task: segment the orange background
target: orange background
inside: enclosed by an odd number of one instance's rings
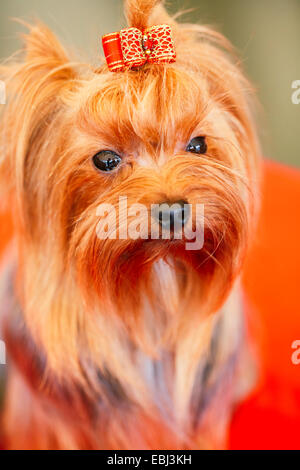
[[[244,286],[248,300],[249,322],[257,344],[262,371],[261,383],[249,399],[239,407],[235,414],[231,428],[230,447],[234,449],[300,449],[300,365],[294,365],[290,359],[294,350],[290,347],[295,339],[300,341],[300,172],[279,164],[266,162],[261,216],[256,241],[248,257],[244,274]]]

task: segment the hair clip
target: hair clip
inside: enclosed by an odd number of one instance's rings
[[[157,64],[172,63],[176,61],[176,53],[172,37],[171,26],[164,24],[154,26],[143,31],[143,32],[136,28],[129,28],[103,36],[102,40],[105,57],[110,71],[115,72],[121,72],[128,69],[140,67],[147,63]]]

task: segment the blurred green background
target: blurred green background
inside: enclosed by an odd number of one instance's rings
[[[259,120],[259,124],[265,156],[289,164],[300,166],[300,146],[299,142],[300,106],[292,103],[292,82],[300,79],[300,0],[170,0],[167,4],[169,11],[174,12],[180,9],[196,8],[193,12],[185,15],[184,21],[199,22],[212,25],[225,34],[237,48],[244,63],[244,68],[256,87],[262,107]],[[122,0],[1,0],[0,33],[0,57],[5,58],[19,48],[20,44],[16,32],[23,30],[21,26],[10,21],[11,16],[27,19],[38,17],[51,26],[62,39],[64,43],[78,49],[82,58],[89,58],[96,64],[101,50],[100,39],[103,34],[114,31],[123,26],[122,11]]]

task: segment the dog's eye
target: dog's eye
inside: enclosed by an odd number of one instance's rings
[[[204,136],[198,136],[200,137],[196,137],[191,140],[186,149],[187,153],[188,152],[199,154],[205,154],[207,150],[207,146],[206,141]]]
[[[96,168],[100,170],[105,172],[109,172],[115,169],[121,162],[121,157],[114,152],[109,150],[105,150],[98,153],[93,157],[93,163]]]

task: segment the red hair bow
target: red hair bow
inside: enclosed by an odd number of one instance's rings
[[[170,25],[157,25],[142,31],[136,28],[129,28],[103,36],[102,40],[105,57],[110,71],[115,72],[120,72],[135,67],[139,67],[147,63],[154,63],[158,64],[175,62],[176,58],[176,54],[172,38]]]

